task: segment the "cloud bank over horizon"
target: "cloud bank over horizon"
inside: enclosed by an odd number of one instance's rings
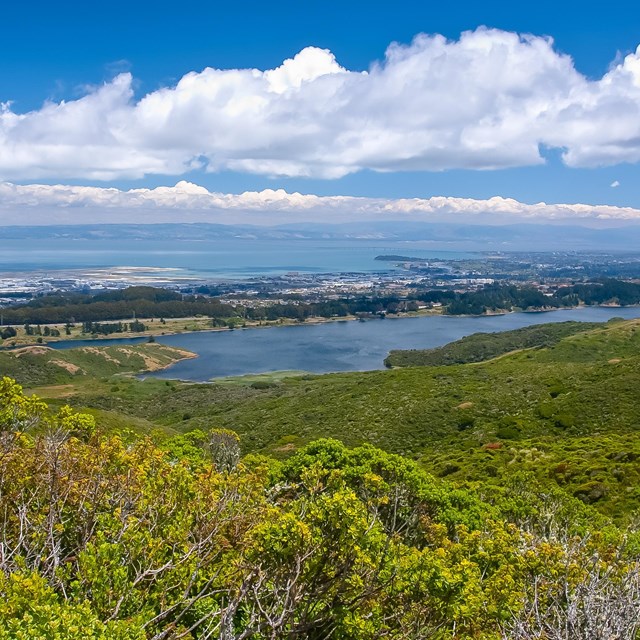
[[[381,62],[373,63],[367,71],[346,70],[330,51],[309,46],[274,70],[207,68],[186,74],[175,84],[135,97],[133,75],[125,72],[75,100],[45,103],[40,109],[21,114],[8,101],[0,104],[0,180],[75,179],[105,180],[138,179],[150,175],[181,175],[194,170],[217,171],[227,170],[261,175],[334,179],[366,169],[381,172],[469,169],[488,170],[543,164],[545,149],[560,149],[562,160],[569,167],[591,167],[640,162],[640,49],[613,63],[604,76],[591,80],[577,71],[571,58],[555,50],[551,38],[480,28],[452,41],[438,35],[418,35],[409,45],[391,44]]]
[[[114,188],[42,184],[18,185],[7,182],[0,183],[0,224],[7,225],[70,223],[74,224],[143,222],[147,223],[176,222],[211,222],[233,224],[272,224],[286,222],[345,222],[361,220],[392,220],[513,223],[517,222],[612,223],[640,223],[640,209],[607,205],[527,203],[498,196],[483,200],[439,196],[428,198],[393,199],[345,196],[321,196],[268,189],[234,194],[211,192],[201,186],[181,180],[173,187],[142,188],[126,190]]]

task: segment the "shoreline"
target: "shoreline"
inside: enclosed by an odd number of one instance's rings
[[[316,376],[331,373],[342,373],[353,370],[340,367],[315,371],[311,369],[284,367],[272,370],[268,368],[247,369],[241,372],[232,374],[221,372],[211,373],[207,376],[197,377],[186,377],[166,375],[161,373],[182,361],[196,359],[206,354],[206,348],[203,354],[197,346],[202,343],[197,340],[190,346],[185,347],[180,344],[173,345],[155,341],[151,342],[141,340],[133,344],[126,338],[120,341],[111,339],[97,339],[83,342],[77,341],[71,341],[62,347],[56,349],[53,345],[40,344],[23,346],[6,351],[6,356],[15,355],[20,358],[19,352],[39,351],[60,354],[62,360],[66,359],[62,354],[66,351],[73,352],[82,350],[99,352],[109,352],[109,349],[126,350],[131,347],[141,351],[153,352],[155,348],[161,349],[168,347],[173,350],[178,357],[159,366],[146,366],[140,369],[123,372],[116,374],[142,381],[146,380],[163,379],[190,385],[197,384],[228,384],[255,385],[270,384],[291,378],[303,378],[307,376]],[[586,321],[600,323],[603,327],[615,319],[615,310],[619,308],[608,305],[588,306],[582,305],[575,307],[569,307],[544,311],[530,312],[526,314],[531,316],[535,313],[543,313],[547,316],[554,311],[568,312],[584,310],[592,312],[591,316],[600,309],[606,313],[597,313],[598,316],[607,316],[603,318],[591,319]],[[495,317],[504,317],[508,325],[510,321],[505,318],[515,315],[525,316],[525,312],[514,312],[495,314],[485,314],[481,316],[456,316],[462,321],[474,318],[478,319]],[[620,320],[639,320],[637,312],[640,305],[630,305],[619,309],[627,309],[629,317],[620,317]],[[384,334],[395,335],[395,331],[391,328],[376,328],[372,326],[371,330],[365,328],[365,335],[373,331],[377,336],[381,330]],[[353,371],[371,371],[384,370],[390,368],[377,365],[373,366],[363,364]],[[500,328],[503,322],[490,323],[490,332],[511,331],[513,327]],[[412,349],[433,348],[428,346],[416,347],[395,347],[391,346],[389,351],[381,356],[382,363],[389,354],[390,350],[397,349],[403,350]],[[328,322],[339,321],[348,322],[352,320],[344,318],[334,318],[313,324],[324,324]],[[562,319],[548,318],[540,324],[546,324],[550,322],[562,322]],[[539,324],[536,320],[529,321],[524,320],[526,326],[535,326]],[[468,335],[484,331],[480,328],[461,335]],[[436,346],[441,346],[460,338],[454,337]],[[575,314],[568,320],[580,322],[580,318]],[[423,320],[428,322],[429,315],[420,314]],[[437,318],[446,316],[429,314],[437,322]],[[406,333],[406,329],[397,328],[400,334]],[[522,320],[511,321],[520,326]],[[205,345],[208,341],[205,335],[202,339]],[[284,339],[297,341],[297,338],[289,337]],[[187,333],[201,333],[199,332],[179,332],[183,335]],[[295,323],[288,323],[288,326],[296,326]],[[401,320],[403,316],[391,318]],[[414,318],[418,319],[419,315],[415,313]],[[287,326],[286,324],[268,326]],[[283,339],[275,337],[276,342]],[[344,327],[346,332],[352,331]],[[410,335],[412,330],[408,328]]]
[[[277,327],[314,325],[336,322],[367,322],[375,320],[398,320],[422,317],[478,318],[511,315],[519,313],[528,314],[539,314],[570,310],[597,308],[610,309],[626,309],[639,308],[640,304],[623,306],[606,304],[600,305],[579,305],[568,307],[554,307],[546,309],[522,309],[475,314],[464,314],[454,315],[431,309],[399,314],[388,314],[363,318],[352,315],[328,318],[313,317],[302,322],[284,318],[273,321],[262,321],[244,324],[246,326],[228,327],[200,326],[192,328],[169,328],[161,331],[159,327],[143,332],[129,332],[93,337],[89,334],[78,334],[74,336],[63,335],[54,337],[42,336],[42,342],[20,342],[6,346],[0,346],[0,351],[10,351],[26,347],[48,347],[56,350],[55,344],[61,342],[80,342],[115,343],[119,340],[139,339],[142,344],[145,340],[152,344],[156,337],[207,332],[227,332],[239,330],[265,329]],[[188,317],[169,319],[172,324],[190,322],[211,323],[211,318]],[[40,325],[64,330],[64,323]],[[98,322],[119,322],[119,320],[106,320]],[[120,322],[129,322],[131,319],[125,319]]]
[[[194,328],[186,328],[180,329],[172,328],[161,330],[157,327],[150,331],[138,332],[126,332],[93,337],[89,334],[79,334],[72,336],[42,336],[43,342],[21,342],[8,346],[0,346],[0,351],[8,351],[28,346],[41,347],[61,342],[110,341],[137,339],[143,340],[152,337],[156,338],[165,336],[207,332],[227,332],[239,330],[262,329],[287,326],[301,326],[339,322],[366,321],[384,319],[377,316],[362,319],[353,315],[327,318],[321,317],[312,317],[302,322],[287,318],[271,321],[245,322],[245,326],[227,327],[202,326]],[[436,311],[429,310],[402,314],[388,314],[385,318],[392,319],[446,315]],[[202,318],[188,317],[171,319],[166,321],[175,324],[190,322],[210,323],[212,318]],[[59,329],[64,329],[65,323],[55,323],[51,324],[42,324],[39,326]],[[129,319],[112,320],[96,321],[106,323],[131,322],[130,318]],[[143,317],[140,322],[146,322]]]

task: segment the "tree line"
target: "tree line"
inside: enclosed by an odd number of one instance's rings
[[[137,332],[143,332],[147,330],[148,326],[138,320],[134,320],[130,322],[102,323],[87,321],[82,323],[82,333],[105,335],[109,335],[114,333]]]
[[[144,318],[181,318],[199,315],[219,319],[238,318],[257,321],[273,321],[283,318],[303,321],[311,317],[343,317],[351,315],[367,315],[414,312],[424,305],[440,304],[445,313],[452,315],[480,315],[490,312],[507,312],[516,309],[537,310],[586,305],[610,304],[629,305],[640,304],[640,284],[610,279],[603,279],[596,282],[560,287],[556,291],[545,293],[533,286],[491,284],[474,291],[461,292],[413,286],[407,296],[389,295],[369,295],[347,296],[337,299],[314,301],[291,299],[285,302],[264,303],[245,306],[222,303],[219,299],[198,295],[187,295],[164,289],[149,287],[132,287],[127,289],[93,295],[72,293],[63,293],[39,297],[25,304],[3,309],[4,321],[8,324],[37,324],[79,322],[103,322],[131,317]]]

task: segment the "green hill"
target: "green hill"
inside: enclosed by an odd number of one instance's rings
[[[640,385],[640,320],[609,323],[559,339],[554,345],[516,352],[486,362],[438,367],[413,367],[383,371],[290,377],[264,384],[240,383],[185,384],[173,381],[118,379],[116,385],[85,385],[66,399],[77,407],[134,416],[164,429],[181,432],[218,426],[234,429],[241,435],[244,452],[259,451],[282,458],[318,437],[333,437],[353,447],[366,443],[419,460],[428,470],[460,482],[474,482],[480,479],[498,483],[523,465],[546,481],[597,505],[602,512],[623,517],[640,506],[636,483],[640,462],[637,440],[639,423],[638,392]]]
[[[552,323],[532,326],[510,331],[494,333],[476,333],[438,348],[418,350],[392,350],[385,360],[386,367],[436,366],[484,361],[517,350],[552,346],[565,337],[599,327],[601,323],[586,323],[569,321],[560,323]]]
[[[8,351],[0,352],[0,375],[10,376],[26,386],[53,385],[84,382],[93,378],[111,376],[116,374],[131,373],[162,369],[182,359],[194,357],[190,352],[155,343],[147,343],[138,345],[88,346],[66,350],[56,350],[43,345],[28,346]]]
[[[318,436],[338,437],[352,445],[367,441],[392,451],[419,455],[425,445],[448,439],[486,441],[500,437],[511,440],[540,435],[586,435],[604,431],[629,432],[637,427],[636,392],[639,373],[640,341],[640,321],[607,324],[563,339],[552,347],[518,352],[488,362],[442,367],[416,367],[385,371],[295,376],[268,384],[183,384],[174,382],[122,380],[117,398],[84,392],[78,399],[107,409],[116,405],[167,424],[182,421],[187,412],[191,423],[212,419],[245,432],[251,448],[260,449],[273,445],[282,436],[298,436],[302,441]]]

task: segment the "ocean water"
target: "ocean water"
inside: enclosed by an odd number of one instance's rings
[[[0,240],[0,273],[77,271],[82,272],[126,266],[138,268],[141,276],[147,267],[151,273],[161,268],[167,276],[199,278],[244,278],[253,276],[282,274],[288,272],[321,273],[389,271],[394,264],[373,260],[379,254],[399,254],[426,258],[463,258],[474,254],[445,251],[438,251],[417,247],[412,243],[357,240],[285,240],[230,238],[215,240],[150,240],[76,239],[61,238],[57,239]]]
[[[317,373],[380,369],[384,367],[383,360],[391,349],[409,349],[437,347],[477,332],[493,332],[511,330],[535,324],[572,320],[588,322],[604,322],[613,317],[640,318],[640,307],[618,308],[590,307],[537,313],[515,313],[496,316],[466,317],[431,316],[391,319],[375,319],[364,322],[350,321],[226,331],[186,333],[159,337],[158,342],[198,353],[198,358],[181,361],[165,370],[148,375],[160,378],[205,381],[218,377],[234,376],[283,370],[302,370]],[[53,348],[66,348],[105,344],[123,344],[141,342],[146,338],[133,339],[73,341],[50,343]]]

